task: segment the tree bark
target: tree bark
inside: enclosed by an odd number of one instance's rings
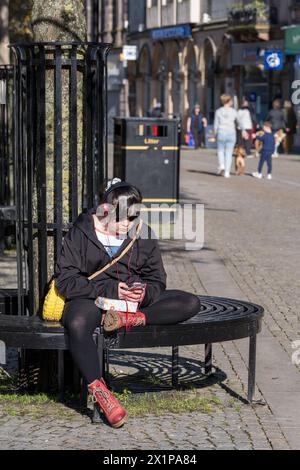
[[[33,0],[32,16],[33,36],[35,42],[81,42],[86,40],[86,22],[84,4],[84,0]],[[69,127],[69,70],[62,70],[62,120],[61,124],[62,132],[62,181],[63,185],[62,212],[63,224],[70,223],[70,180],[73,172],[77,171],[78,181],[78,212],[81,211],[81,194],[82,166],[78,157],[78,168],[70,168]],[[54,163],[55,159],[54,150],[55,128],[55,104],[54,99],[55,79],[53,71],[46,70],[46,124],[46,177],[47,223],[54,223],[55,194],[54,189]],[[48,372],[53,370],[53,365],[57,363],[54,354],[43,350],[44,355],[39,352],[39,374],[38,387],[42,390],[50,390],[52,382]],[[83,87],[82,75],[77,72],[77,108],[78,112],[77,125],[77,156],[83,155],[82,93]],[[34,239],[34,314],[42,308],[43,298],[39,298],[39,254],[38,239]],[[54,242],[53,237],[47,235],[47,266],[48,282],[54,273]],[[33,220],[38,223],[38,196],[40,188],[38,188],[38,179],[34,182],[33,203]],[[39,160],[42,156],[36,155],[38,172]]]
[[[9,1],[7,0],[0,0],[0,64],[5,64],[3,65],[9,64],[9,50],[7,46],[8,46],[9,40],[8,31],[9,9]]]
[[[32,38],[31,20],[32,0],[7,0],[9,4],[9,38],[11,43],[24,42],[29,42]]]
[[[83,0],[47,0],[33,0],[32,19],[34,42],[69,42],[86,41],[86,20]],[[55,111],[54,100],[54,75],[53,71],[47,71],[46,82],[46,175],[47,209],[47,223],[54,223],[54,208],[56,203],[54,192],[54,146],[55,126],[54,115]],[[63,201],[63,224],[70,223],[70,207],[69,192],[71,172],[77,171],[78,179],[78,197],[81,193],[82,169],[79,161],[77,169],[70,169],[69,158],[69,70],[62,70],[62,77],[62,153]],[[79,73],[77,86],[78,98],[77,102],[78,114],[77,155],[82,155],[83,138],[82,133],[82,77]],[[38,239],[35,244],[34,264],[35,278],[34,294],[35,302],[34,310],[36,314],[41,307],[43,299],[39,299],[38,270],[39,259],[38,254]],[[54,273],[54,248],[53,237],[48,237],[47,244],[48,282]],[[35,184],[35,194],[33,194],[33,216],[37,223],[38,213],[38,189]],[[80,196],[78,210],[81,211]]]
[[[43,0],[33,0],[32,17],[32,21],[34,37],[35,41],[86,41],[86,22],[84,4],[84,0],[47,0],[46,2]]]

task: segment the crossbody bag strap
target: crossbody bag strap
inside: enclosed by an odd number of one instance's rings
[[[140,232],[142,227],[143,221],[141,220],[137,229],[136,233],[134,237],[128,245],[124,249],[117,258],[114,259],[105,266],[103,268],[92,275],[88,277],[88,280],[92,280],[96,277],[104,272],[119,261],[131,248],[136,240]]]

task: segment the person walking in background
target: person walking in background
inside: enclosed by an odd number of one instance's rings
[[[271,125],[273,133],[275,133],[279,130],[285,130],[286,126],[285,115],[283,110],[281,106],[281,103],[279,99],[275,99],[273,102],[272,110],[270,110],[267,116],[266,121],[271,123]]]
[[[246,152],[246,158],[252,158],[251,152],[252,138],[251,139],[252,134],[253,124],[250,110],[248,101],[244,99],[241,107],[237,114],[237,118],[239,127],[239,143],[242,144]],[[243,128],[245,130],[244,137],[242,136],[243,132]]]
[[[220,98],[222,106],[215,112],[214,131],[217,139],[218,157],[218,162],[219,164],[217,174],[229,178],[232,164],[233,151],[236,143],[237,137],[236,126],[238,119],[237,111],[233,107],[233,101],[231,95],[223,94]],[[247,136],[245,129],[241,126],[242,137],[246,138]]]
[[[272,131],[272,126],[271,122],[265,122],[263,127],[264,135],[256,135],[257,140],[262,141],[262,146],[260,159],[258,167],[258,171],[252,174],[254,178],[262,179],[262,172],[263,166],[265,162],[267,163],[268,173],[267,179],[270,180],[272,179],[272,156],[274,152],[275,148],[275,139],[274,135]]]
[[[283,145],[285,153],[286,154],[290,153],[291,150],[293,145],[294,137],[297,131],[297,117],[292,104],[292,103],[288,100],[284,102],[284,115],[286,126],[286,135],[283,142]]]
[[[204,132],[207,125],[207,120],[201,111],[201,108],[199,104],[196,104],[191,115],[187,121],[187,133],[192,135],[193,141],[194,139],[194,144],[195,148],[200,148],[204,140]]]
[[[278,157],[278,150],[280,146],[282,140],[281,136],[283,136],[285,132],[286,126],[285,114],[281,106],[281,101],[278,99],[274,99],[272,110],[270,110],[267,116],[266,121],[271,123],[272,132],[278,136],[277,141],[274,152],[274,157]]]
[[[157,118],[162,118],[163,116],[162,105],[159,101],[153,108],[149,110],[148,115],[148,117]]]

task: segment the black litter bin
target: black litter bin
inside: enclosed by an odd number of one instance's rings
[[[148,118],[114,118],[114,177],[118,177],[131,183],[139,188],[143,195],[143,204],[149,208],[151,204],[161,205],[165,203],[171,206],[179,201],[179,172],[180,150],[180,119]],[[158,207],[150,210],[163,210]],[[169,209],[174,212],[174,208]],[[165,206],[164,211],[168,210]]]

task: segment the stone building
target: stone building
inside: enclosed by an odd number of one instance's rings
[[[108,130],[110,137],[113,132],[113,117],[129,115],[128,100],[128,87],[127,72],[122,59],[122,54],[123,46],[126,42],[128,27],[128,0],[87,0],[87,11],[88,39],[90,41],[102,42],[112,44],[112,48],[109,55],[107,67],[108,75]]]
[[[195,102],[199,102],[211,123],[218,103],[220,94],[225,92],[234,95],[236,104],[245,96],[251,99],[259,120],[263,119],[274,97],[288,98],[289,68],[288,58],[283,71],[275,72],[266,72],[263,65],[265,49],[278,49],[284,51],[284,32],[282,27],[291,21],[291,9],[286,8],[286,2],[261,0],[238,2],[231,0],[146,0],[146,27],[144,31],[132,32],[129,36],[130,43],[138,46],[139,56],[136,64],[129,64],[129,79],[131,96],[135,96],[130,112],[137,115],[145,115],[151,107],[160,102],[166,115],[180,115],[185,120]]]
[[[180,115],[185,126],[187,116],[196,102],[200,103],[210,122],[213,122],[214,113],[219,104],[219,95],[225,92],[234,95],[236,106],[245,95],[250,101],[259,122],[264,119],[273,99],[277,97],[288,100],[291,95],[291,84],[294,78],[299,76],[300,62],[296,53],[287,52],[285,45],[286,26],[297,25],[300,20],[300,2],[295,0],[281,1],[277,0],[153,0],[98,0],[97,4],[98,12],[98,40],[112,42],[114,46],[109,63],[109,97],[111,115],[146,116],[157,103],[161,103],[165,116]],[[264,65],[265,51],[274,50],[283,52],[284,65],[283,69],[266,71]],[[122,47],[126,44],[135,45],[138,51],[136,60],[122,62]]]

